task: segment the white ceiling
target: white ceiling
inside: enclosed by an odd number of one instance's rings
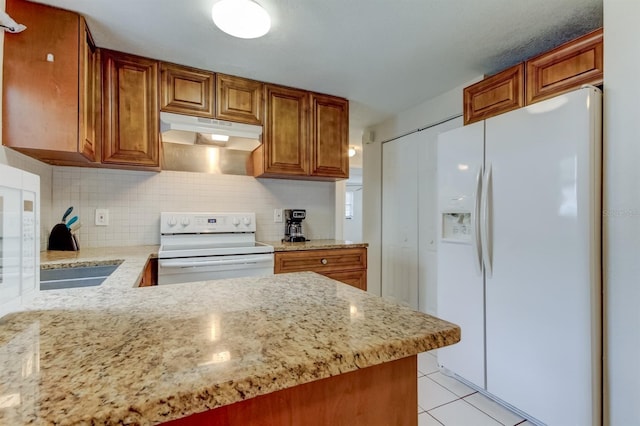
[[[43,0],[40,2],[77,11],[85,16],[98,46],[216,71],[345,97],[350,99],[351,143],[359,142],[362,129],[483,74],[496,72],[602,25],[602,0],[257,0],[272,16],[272,29],[264,38],[250,40],[236,39],[223,33],[213,25],[210,15],[211,7],[217,0]]]

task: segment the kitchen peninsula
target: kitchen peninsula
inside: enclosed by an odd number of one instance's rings
[[[384,300],[312,272],[137,288],[133,287],[154,247],[117,259],[117,250],[100,261],[122,261],[121,265],[102,286],[91,288],[44,291],[27,311],[8,315],[0,320],[0,424],[156,424],[166,422],[178,425],[209,424],[339,424],[360,425],[417,424],[416,354],[458,342],[461,333],[457,326]],[[45,267],[57,264],[52,259]]]

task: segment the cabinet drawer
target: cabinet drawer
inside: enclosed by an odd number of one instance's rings
[[[580,87],[585,84],[597,85],[603,83],[603,29],[595,31],[534,58],[526,62],[526,100],[528,105]]]
[[[333,272],[323,273],[324,277],[325,276],[344,283],[366,291],[367,289],[366,281],[367,271],[365,270],[357,270],[353,271]]]
[[[323,274],[344,271],[360,269],[366,269],[366,248],[353,248],[347,249],[311,250],[287,252],[279,252],[275,253],[275,273],[310,271],[318,272]]]
[[[464,89],[464,123],[465,125],[497,115],[522,107],[524,104],[524,64],[519,64],[485,79]]]

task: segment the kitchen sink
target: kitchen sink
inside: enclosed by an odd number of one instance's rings
[[[114,263],[113,265],[107,265],[80,267],[74,267],[55,269],[41,269],[40,274],[40,290],[51,290],[58,289],[97,286],[101,284],[119,265]]]

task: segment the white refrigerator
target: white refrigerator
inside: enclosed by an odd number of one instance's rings
[[[462,337],[461,343],[438,350],[438,362],[445,372],[453,373],[524,414],[536,423],[550,425],[600,425],[601,402],[601,93],[597,88],[586,87],[564,95],[441,134],[438,139],[438,211],[440,215],[438,234],[438,316],[461,325]]]

